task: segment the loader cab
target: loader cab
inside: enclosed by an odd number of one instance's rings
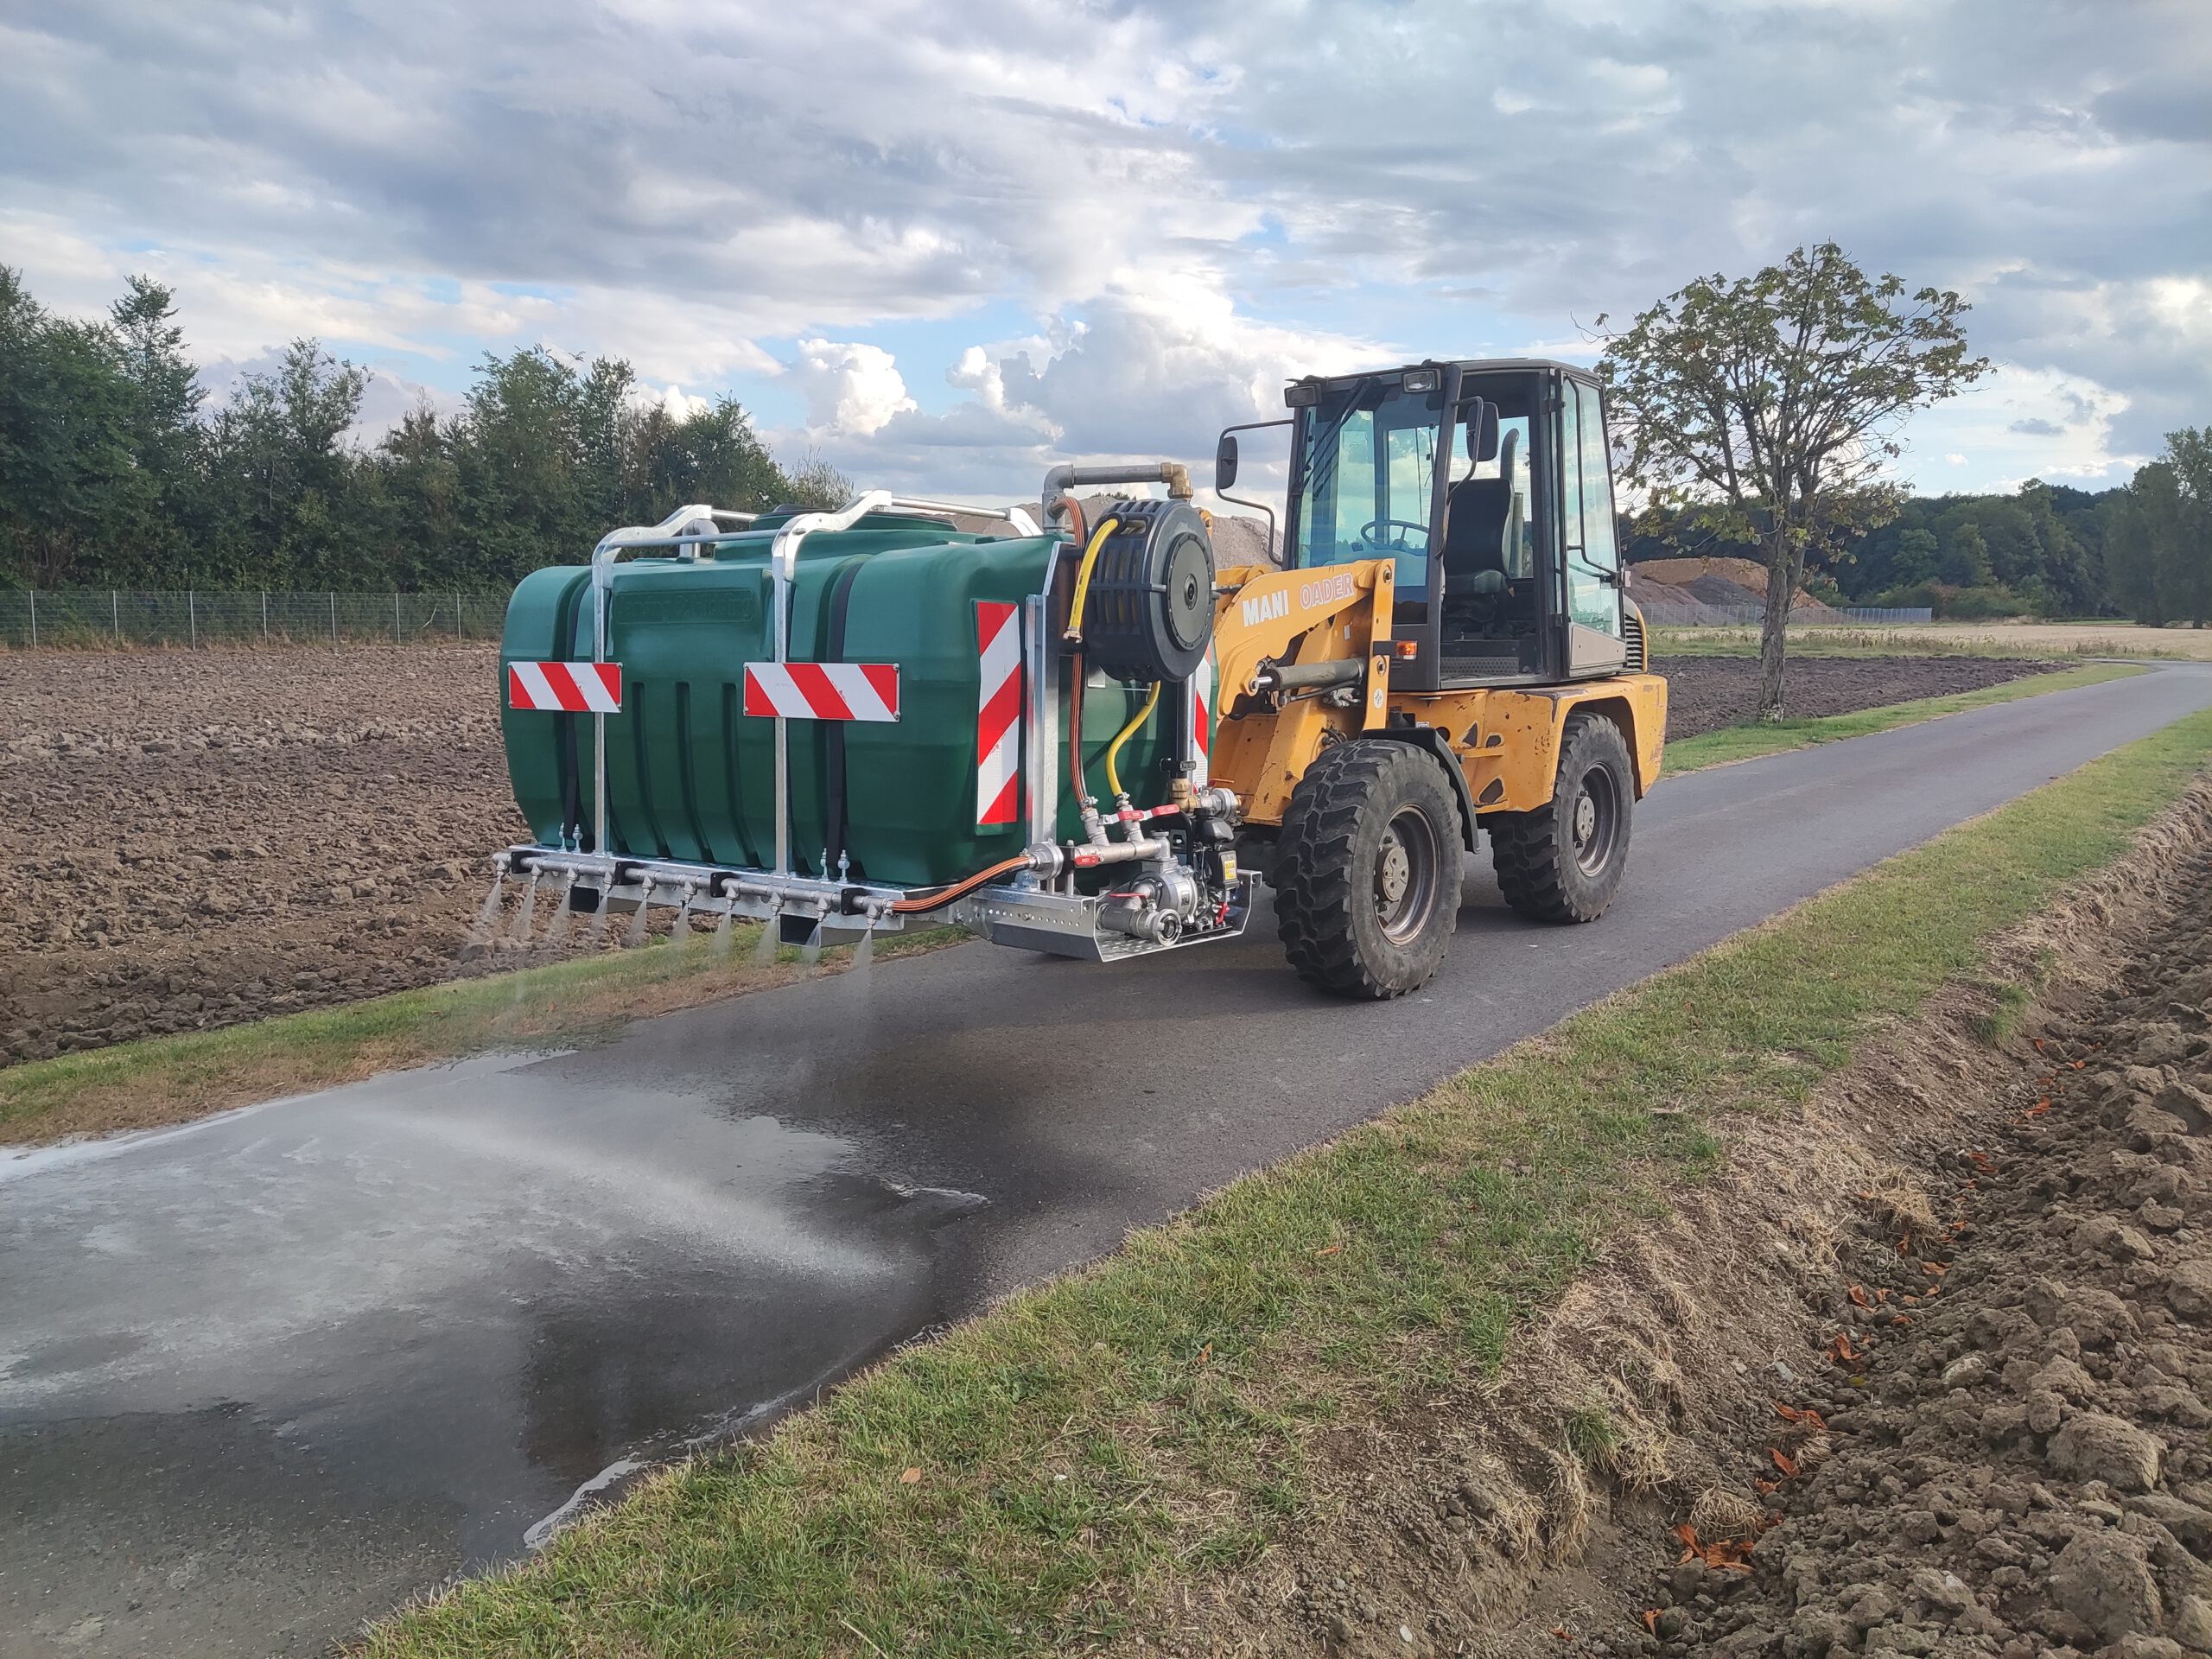
[[[1300,380],[1286,391],[1292,414],[1291,473],[1284,543],[1291,564],[1305,568],[1391,557],[1396,560],[1393,685],[1411,691],[1498,684],[1551,683],[1618,673],[1630,659],[1600,389],[1588,371],[1554,361],[1425,362],[1380,372]],[[1224,437],[1223,454],[1234,477],[1234,441]]]

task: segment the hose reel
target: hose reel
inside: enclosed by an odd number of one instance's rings
[[[1196,671],[1211,643],[1214,604],[1215,560],[1205,519],[1186,499],[1123,499],[1105,509],[1117,521],[1099,550],[1091,570],[1081,622],[1083,650],[1088,664],[1122,681],[1136,683],[1180,682]]]

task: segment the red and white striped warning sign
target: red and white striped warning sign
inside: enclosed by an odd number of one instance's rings
[[[1190,781],[1195,785],[1203,786],[1210,781],[1210,748],[1217,671],[1213,647],[1210,640],[1204,658],[1192,676],[1192,754],[1193,766]]]
[[[618,663],[512,662],[508,665],[509,704],[515,709],[608,714],[620,712],[622,700],[622,669]]]
[[[977,745],[977,823],[984,826],[1010,824],[1017,821],[1021,698],[1021,650],[1017,604],[980,601],[976,604],[980,679]]]
[[[745,664],[744,713],[754,716],[892,723],[899,720],[899,673],[896,664],[797,662],[780,664],[765,662]]]

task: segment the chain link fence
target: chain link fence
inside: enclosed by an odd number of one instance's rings
[[[1764,624],[1764,607],[1645,602],[1637,601],[1650,626],[1684,627],[1704,626],[1757,627]],[[1849,607],[1808,614],[1794,612],[1790,620],[1794,626],[1832,626],[1842,624],[1890,626],[1930,623],[1935,619],[1932,609],[1926,607]]]
[[[0,646],[15,649],[46,647],[86,649],[124,645],[327,645],[450,643],[498,639],[510,596],[505,592],[376,593],[0,589]]]

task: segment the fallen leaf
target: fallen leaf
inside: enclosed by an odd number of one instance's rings
[[[1910,1235],[1909,1234],[1899,1239],[1896,1247],[1897,1252],[1902,1255],[1910,1255]]]
[[[1910,1316],[1900,1313],[1893,1316],[1890,1323],[1893,1325],[1899,1326],[1909,1326],[1912,1325],[1913,1321]]]
[[[1796,1462],[1777,1448],[1770,1448],[1770,1456],[1774,1465],[1786,1478],[1795,1477],[1798,1472]]]
[[[1824,1433],[1827,1432],[1827,1427],[1821,1414],[1815,1410],[1808,1409],[1803,1414],[1803,1421],[1816,1433]]]
[[[1342,1247],[1340,1243],[1332,1243],[1332,1245],[1315,1249],[1311,1253],[1317,1257],[1332,1255],[1339,1252]]]
[[[1886,1303],[1893,1292],[1888,1287],[1878,1287],[1875,1294],[1875,1299],[1878,1303]]]
[[[1783,1421],[1794,1423],[1799,1421],[1806,1414],[1777,1401],[1774,1402],[1777,1413]]]
[[[1659,1609],[1647,1609],[1642,1616],[1642,1620],[1648,1631],[1655,1635],[1659,1617]]]
[[[1570,1633],[1567,1627],[1560,1625],[1549,1628],[1549,1634],[1561,1641],[1571,1640]]]
[[[2086,1065],[2086,1060],[2078,1059],[2071,1062],[2071,1069],[2077,1071],[2083,1070]]]
[[[1688,1522],[1678,1524],[1671,1529],[1673,1535],[1688,1548],[1694,1551],[1700,1548],[1697,1535],[1693,1525]]]
[[[1849,1287],[1847,1293],[1849,1300],[1853,1304],[1863,1308],[1870,1306],[1869,1299],[1866,1292],[1863,1287],[1855,1284]]]
[[[1779,1483],[1758,1478],[1754,1478],[1752,1483],[1756,1490],[1763,1495],[1770,1494],[1778,1489]]]
[[[917,1484],[922,1480],[922,1471],[918,1467],[908,1467],[899,1477],[899,1483],[906,1484]]]
[[[1920,1264],[1924,1273],[1935,1277],[1940,1277],[1947,1272],[1947,1266],[1941,1262],[1923,1261]]]
[[[1197,1357],[1196,1363],[1203,1367],[1211,1362],[1211,1344],[1210,1341],[1203,1345]]]

